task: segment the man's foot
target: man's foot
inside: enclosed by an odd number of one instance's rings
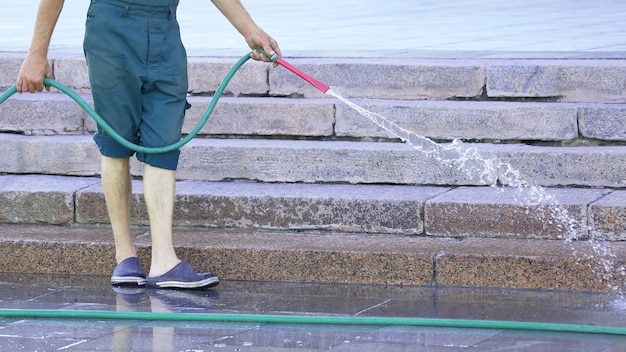
[[[145,285],[146,281],[145,275],[141,267],[141,263],[137,257],[129,257],[117,265],[113,272],[111,279],[111,283],[114,285],[134,285],[141,286]]]
[[[209,273],[197,273],[193,270],[188,262],[182,261],[169,271],[161,276],[155,277],[148,277],[146,281],[147,287],[154,288],[194,289],[199,289],[213,287],[219,285],[219,280],[217,276]]]

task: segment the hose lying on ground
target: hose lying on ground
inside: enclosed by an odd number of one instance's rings
[[[186,313],[141,312],[81,310],[10,309],[0,309],[0,317],[93,319],[159,321],[187,321],[220,322],[271,323],[296,324],[351,325],[404,326],[418,326],[464,328],[473,328],[511,330],[528,330],[550,332],[565,332],[599,334],[626,335],[626,327],[604,326],[577,324],[548,323],[509,321],[452,319],[406,317],[373,317],[306,315],[276,315],[254,314]]]

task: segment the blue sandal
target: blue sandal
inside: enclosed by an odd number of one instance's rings
[[[217,276],[210,273],[197,273],[193,270],[188,262],[182,261],[167,273],[157,277],[148,277],[146,281],[147,287],[154,288],[196,289],[199,289],[213,287],[219,285],[219,279]]]
[[[137,257],[129,257],[118,264],[115,268],[111,277],[111,281],[112,285],[134,285],[141,286],[145,285],[146,281],[145,275],[141,267],[141,263]]]

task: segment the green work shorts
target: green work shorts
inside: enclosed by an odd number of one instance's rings
[[[188,87],[186,51],[181,41],[176,14],[177,0],[92,0],[87,15],[84,43],[84,51],[88,68],[95,110],[115,131],[128,141],[147,147],[163,147],[179,141],[187,102],[186,98]],[[94,139],[102,155],[114,158],[126,158],[132,156],[135,152],[123,146],[99,128],[95,134]],[[152,166],[173,170],[177,168],[180,150],[159,154],[137,153],[137,159]]]

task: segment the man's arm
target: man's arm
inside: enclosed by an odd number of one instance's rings
[[[253,20],[239,0],[212,0],[213,3],[229,21],[242,35],[249,46],[253,51],[251,58],[263,61],[271,61],[266,57],[257,52],[258,49],[262,49],[271,56],[275,54],[281,55],[280,49],[276,41],[261,29]]]
[[[38,8],[33,35],[27,56],[20,70],[17,81],[17,92],[40,92],[44,89],[43,78],[52,76],[52,72],[47,58],[51,37],[64,4],[64,0],[41,0]],[[48,91],[50,87],[45,87]]]

